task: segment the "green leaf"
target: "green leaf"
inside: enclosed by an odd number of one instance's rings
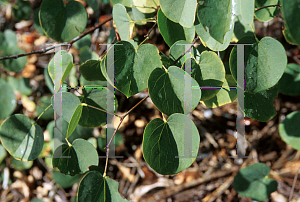
[[[246,167],[246,168],[241,169],[234,178],[233,184],[234,188],[239,194],[240,195],[246,197],[250,197],[254,200],[261,201],[263,201],[269,198],[271,193],[277,190],[277,182],[273,179],[268,178],[267,176],[269,175],[270,169],[266,164],[262,163],[257,163]]]
[[[121,40],[129,40],[130,32],[130,22],[131,20],[129,16],[126,11],[126,8],[121,4],[117,4],[113,6],[113,12],[112,10],[113,17],[113,21],[114,19],[115,24],[120,36]]]
[[[264,122],[268,121],[276,115],[276,112],[273,105],[273,99],[275,99],[278,95],[278,85],[276,85],[272,87],[271,88],[261,92],[255,93],[251,93],[245,92],[244,97],[244,109],[245,115],[249,117],[258,121]]]
[[[81,126],[86,127],[98,127],[102,126],[106,124],[106,120],[107,100],[107,95],[108,91],[105,87],[101,89],[90,89],[84,90],[84,94],[83,95],[79,97],[81,103],[85,103],[91,106],[83,106],[81,117],[79,123]],[[115,112],[117,108],[117,101],[115,98]]]
[[[201,96],[201,91],[198,84],[195,79],[193,79],[190,75],[186,74],[183,70],[174,66],[168,67],[168,72],[161,68],[154,69],[150,75],[148,82],[149,93],[150,97],[157,108],[162,112],[169,116],[174,113],[182,113],[187,114],[193,110],[198,104],[200,100]],[[192,96],[190,99],[186,99],[184,93],[185,95],[185,80],[191,80],[191,84],[190,89],[191,87]]]
[[[143,13],[138,9],[142,7],[137,8],[136,6],[131,6],[133,7],[126,7],[126,10],[131,20],[134,21],[135,24],[139,25],[143,25],[147,24],[147,21],[148,23],[151,17],[152,19],[155,15],[155,13],[154,12],[150,13]]]
[[[199,22],[206,32],[217,41],[220,43],[224,43],[226,33],[233,29],[234,22],[234,18],[232,13],[234,13],[233,2],[230,0],[225,0],[221,1],[215,0],[211,0],[209,1],[205,1],[203,5],[198,7],[197,11],[197,15],[199,20]]]
[[[125,199],[123,199],[118,191],[118,182],[115,181],[107,177],[103,177],[100,172],[96,171],[90,171],[83,177],[79,185],[78,190],[78,196],[77,200],[78,202],[82,201],[97,202],[129,202]]]
[[[202,102],[206,107],[211,108],[215,108],[235,101],[237,97],[237,89],[233,87],[237,87],[236,82],[231,74],[227,74],[225,78],[226,78],[220,91],[212,98],[208,100]]]
[[[53,58],[50,61],[48,65],[48,71],[50,76],[52,80],[53,83],[55,79],[55,86],[58,86],[55,91],[57,93],[60,89],[61,83],[63,83],[69,74],[72,69],[73,65],[73,58],[71,54],[63,50],[62,50],[58,52],[57,52]],[[56,74],[55,76],[55,68],[61,68],[62,75],[61,78],[58,78]],[[60,57],[61,59],[61,64],[55,66],[54,58],[56,57]]]
[[[83,46],[80,50],[80,54],[79,55],[80,59],[80,63],[84,63],[88,60],[90,59],[94,60],[98,60],[99,57],[97,53],[93,51],[91,53],[90,51],[90,47],[86,46],[84,48]]]
[[[59,184],[62,188],[67,189],[65,188],[69,188],[73,186],[73,184],[77,183],[80,180],[81,176],[82,175],[78,175],[72,176],[63,174],[58,171],[53,171],[52,174],[52,178],[55,183]]]
[[[77,125],[81,117],[83,107],[82,105],[78,105],[74,112],[74,114],[73,114],[69,124],[66,138],[69,138],[72,134],[76,128]]]
[[[1,141],[3,145],[10,154],[16,159],[24,161],[28,161],[36,159],[42,150],[44,141],[43,131],[40,126],[36,124],[32,124],[32,122],[27,116],[20,114],[15,114],[6,119],[2,124],[0,129]]]
[[[165,1],[160,1],[160,5],[163,12],[171,21],[181,24],[184,27],[192,27],[195,20],[195,13],[197,5],[197,0],[163,0]]]
[[[88,60],[80,66],[79,70],[82,75],[86,80],[91,81],[96,81],[94,80],[106,81],[106,80],[101,71],[101,69],[100,65],[101,61],[95,60]]]
[[[160,68],[162,65],[157,47],[151,44],[143,44],[136,50],[130,42],[125,41],[121,41],[116,44],[123,44],[114,46],[114,53],[111,53],[112,49],[109,50],[108,55],[114,54],[114,63],[110,64],[107,64],[107,55],[104,59],[105,61],[105,65],[101,65],[101,69],[104,76],[107,77],[107,68],[115,68],[114,75],[114,81],[109,78],[106,79],[128,98],[144,90],[148,87],[147,84],[148,78],[152,70],[156,68]]]
[[[284,34],[287,41],[293,44],[300,46],[300,21],[295,19],[299,19],[300,17],[299,7],[300,5],[300,0],[284,0],[286,1],[281,1],[282,7],[282,15],[285,23],[285,27]]]
[[[0,164],[1,164],[3,160],[4,160],[7,155],[7,153],[5,149],[2,145],[1,143],[0,145]]]
[[[198,6],[197,11],[197,16],[194,24],[197,35],[198,34],[202,44],[212,50],[217,51],[222,51],[226,49],[229,46],[232,35],[234,29],[231,29],[227,32],[226,33],[224,37],[223,43],[218,42],[218,41],[211,36],[210,35],[208,31],[209,30],[206,30],[200,22],[200,18],[198,14],[198,10],[200,9],[200,6]]]
[[[280,11],[280,10],[277,6],[275,7],[270,7],[264,8],[255,12],[255,16],[259,21],[264,22],[268,21],[272,19],[278,15]],[[271,5],[275,5],[280,1],[278,0],[255,0],[255,7],[258,8]]]
[[[29,169],[32,167],[33,163],[33,161],[23,161],[17,160],[14,158],[12,158],[11,161],[12,167],[16,170],[20,170],[20,171],[24,170]]]
[[[296,150],[300,150],[300,124],[299,126],[300,118],[300,111],[294,111],[286,116],[284,120],[279,124],[279,133],[284,142],[285,142]]]
[[[9,29],[7,29],[1,34],[4,35],[0,38],[2,38],[2,41],[0,43],[2,51],[6,48],[10,47],[17,46],[17,40],[15,32]]]
[[[146,127],[144,132],[143,141],[143,155],[145,160],[150,167],[156,172],[163,175],[171,175],[176,174],[189,167],[194,161],[196,156],[197,156],[200,142],[200,137],[197,129],[193,122],[186,116],[182,114],[173,114],[169,117],[167,122],[165,122],[161,119],[157,118],[152,120]],[[191,141],[189,145],[185,144],[185,138],[186,134],[190,136]],[[181,156],[185,156],[185,149],[188,149],[190,151],[191,157],[183,157]],[[176,158],[177,155],[182,158]],[[185,128],[187,129],[185,132]]]
[[[287,65],[287,66],[282,77],[281,78],[278,83],[279,85],[279,90],[282,94],[291,96],[295,96],[300,95],[300,66],[294,63],[291,63]]]
[[[12,13],[16,21],[27,20],[29,19],[32,11],[32,7],[29,1],[19,0],[17,0],[15,7],[12,8]]]
[[[131,7],[133,4],[133,0],[111,0],[112,4],[115,5],[119,3],[127,7]]]
[[[106,87],[107,85],[107,81],[90,81],[86,80],[81,74],[79,81],[80,79],[80,84],[81,86],[85,86],[86,88],[95,87]],[[102,72],[101,70],[101,74],[103,75]]]
[[[17,103],[16,100],[15,95],[12,88],[11,87],[4,79],[0,78],[0,104],[1,102],[0,109],[0,120],[5,118],[12,114],[15,108]]]
[[[70,123],[72,117],[78,105],[81,105],[81,103],[78,97],[71,93],[67,92],[61,92],[63,93],[58,93],[52,96],[51,102],[55,112],[61,117],[69,123]],[[56,103],[54,102],[54,96],[55,96],[59,97],[55,99],[60,100],[62,101],[58,103]]]
[[[253,43],[253,45],[247,45],[245,48],[245,91],[254,93],[263,91],[274,86],[278,82],[282,75],[286,67],[287,63],[287,58],[286,53],[284,48],[280,42],[270,37],[265,37],[258,42],[253,38],[248,36],[241,39],[238,43]],[[236,80],[237,60],[237,47],[235,46],[232,50],[230,57],[230,68],[233,75]]]
[[[41,27],[39,20],[39,15],[40,7],[39,7],[35,9],[34,12],[34,26],[37,32],[38,30],[39,34],[44,35],[45,35],[45,34],[42,28]]]
[[[216,53],[215,53],[211,51],[203,51],[200,56],[200,60],[199,63],[193,59],[192,60],[192,76],[197,82],[201,88],[201,101],[207,100],[215,96],[220,90],[225,80],[225,69],[223,64],[221,60]]]
[[[76,139],[72,144],[72,146],[68,146],[67,144],[63,144],[56,149],[54,153],[53,160],[53,167],[58,167],[61,173],[67,174],[70,175],[81,174],[87,171],[88,171],[88,167],[92,165],[98,165],[98,155],[96,150],[93,146],[92,144],[85,140],[81,139]],[[68,158],[64,158],[61,156],[71,156]],[[61,158],[56,158],[56,157],[60,157]]]
[[[29,96],[32,92],[31,87],[29,81],[31,81],[27,78],[21,77],[17,78],[11,77],[13,76],[8,76],[7,78],[8,82],[11,86],[14,89],[12,90],[17,90],[24,95],[25,95]]]
[[[87,22],[87,15],[86,11],[84,7],[80,2],[76,1],[69,1],[65,6],[62,0],[44,0],[41,5],[39,15],[40,19],[40,23],[42,28],[46,34],[48,36],[58,42],[65,42],[69,41],[78,36],[83,32],[86,26]]]
[[[41,97],[40,101],[37,105],[37,108],[36,108],[38,116],[43,112],[44,112],[45,113],[39,118],[42,119],[46,120],[53,119],[54,115],[54,112],[53,107],[51,107],[46,111],[45,112],[44,111],[51,103],[51,97],[49,96],[44,96],[42,97]]]
[[[161,33],[167,45],[171,47],[176,41],[180,40],[184,40],[191,43],[193,41],[195,34],[195,29],[193,25],[191,28],[182,27],[179,23],[176,23],[168,19],[161,10],[160,8],[157,15],[158,26]]]
[[[159,0],[133,0],[133,3],[134,5],[140,12],[145,13],[151,13],[155,12],[157,8],[160,4]]]

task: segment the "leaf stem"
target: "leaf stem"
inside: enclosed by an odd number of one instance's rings
[[[40,114],[35,122],[37,122],[41,117],[52,105],[51,103],[44,111]]]
[[[149,39],[148,35],[138,46],[135,50],[136,52],[137,50],[143,43]]]
[[[128,111],[122,116],[121,115],[120,121],[110,140],[108,144],[107,144],[105,148],[106,150],[106,160],[105,167],[103,175],[104,178],[106,176],[108,161],[109,147],[117,131],[120,127],[126,116],[134,109],[139,105],[150,96],[148,95],[140,101],[135,105]]]
[[[85,103],[82,103],[82,106],[85,106],[93,108],[98,110],[101,111],[105,112],[112,115],[117,116],[119,118],[120,118],[122,117],[116,114],[110,113],[105,110],[92,106]]]

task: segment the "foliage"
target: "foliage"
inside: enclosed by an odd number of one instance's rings
[[[284,36],[291,44],[300,45],[300,20],[300,0],[263,0],[209,0],[198,2],[194,0],[111,0],[113,7],[112,14],[117,35],[121,38],[100,57],[94,52],[90,51],[91,35],[84,33],[87,25],[88,15],[84,6],[78,1],[44,0],[34,12],[34,28],[57,42],[68,42],[80,51],[80,85],[87,87],[79,96],[60,88],[64,84],[77,83],[72,54],[65,50],[55,53],[44,73],[46,83],[53,96],[46,96],[41,99],[37,107],[38,117],[35,122],[22,114],[13,114],[17,104],[13,91],[17,90],[24,95],[31,95],[32,91],[27,79],[8,76],[0,79],[0,119],[5,119],[0,126],[1,143],[0,148],[1,155],[0,162],[6,157],[6,150],[14,158],[12,161],[17,170],[32,166],[21,161],[33,162],[45,148],[43,130],[37,123],[39,119],[52,119],[53,111],[61,117],[56,122],[63,130],[59,132],[53,121],[48,124],[51,136],[51,144],[59,141],[59,146],[52,149],[53,167],[60,170],[53,173],[53,179],[63,187],[70,187],[84,174],[79,184],[77,201],[125,201],[118,192],[118,183],[106,175],[107,164],[103,172],[99,172],[100,167],[97,149],[87,139],[92,135],[92,128],[106,125],[108,117],[108,99],[114,100],[114,112],[117,112],[118,104],[116,97],[109,97],[112,92],[106,86],[112,86],[129,98],[147,89],[153,103],[162,114],[163,120],[158,118],[151,120],[146,126],[143,136],[143,155],[145,160],[154,171],[163,175],[173,175],[186,169],[194,162],[199,150],[200,136],[197,128],[188,115],[201,103],[210,108],[218,107],[233,102],[237,99],[236,87],[244,87],[237,83],[237,46],[230,51],[229,67],[225,68],[225,60],[217,55],[222,51],[229,51],[230,42],[248,43],[252,44],[245,47],[245,94],[244,101],[245,115],[252,119],[267,122],[277,114],[272,102],[278,95],[278,91],[288,95],[299,95],[299,65],[288,64],[286,53],[282,44],[274,38],[266,37],[259,40],[255,34],[253,19],[265,22],[271,20],[281,12],[285,23]],[[259,163],[241,169],[235,177],[233,182],[234,188],[241,196],[249,196],[254,200],[266,200],[277,187],[277,182],[269,177],[270,168],[265,164]],[[165,42],[170,48],[168,56],[164,55],[155,45],[145,42],[149,39],[151,28],[143,40],[133,41],[136,27],[153,23],[157,23],[160,32]],[[299,127],[294,127],[300,121],[299,112],[292,112],[279,126],[279,131],[283,140],[299,151]],[[24,53],[17,45],[16,35],[13,31],[7,30],[0,34],[1,57]],[[32,11],[29,1],[18,0],[13,9],[14,18],[18,21],[29,18]],[[0,60],[6,71],[20,72],[25,66],[28,57],[21,57],[17,59]],[[110,143],[105,136],[98,138],[98,146],[102,152]],[[100,2],[107,5],[108,1],[85,0],[89,6],[98,11]],[[60,58],[61,77],[57,76],[56,58]],[[123,143],[122,134],[115,132],[118,145]],[[203,45],[197,48],[193,46],[198,38]],[[57,132],[63,136],[62,140],[54,136]],[[114,68],[114,78],[107,73]],[[87,89],[95,84],[98,89]],[[191,141],[187,146],[185,136]],[[121,123],[127,114],[121,117]],[[168,115],[167,121],[163,115]]]

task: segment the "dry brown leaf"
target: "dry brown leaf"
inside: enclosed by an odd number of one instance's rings
[[[36,71],[36,66],[32,64],[27,64],[23,71],[22,72],[22,76],[25,78],[32,78],[34,75],[35,69]]]

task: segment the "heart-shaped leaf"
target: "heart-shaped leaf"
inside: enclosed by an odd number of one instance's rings
[[[178,173],[187,168],[194,162],[196,155],[197,157],[200,141],[200,137],[197,129],[194,123],[186,116],[182,114],[173,114],[169,117],[167,122],[165,122],[161,119],[157,118],[152,120],[146,127],[144,132],[143,141],[143,155],[145,160],[152,169],[156,172],[163,175],[172,175]],[[188,145],[187,143],[186,145],[185,136],[189,136],[190,141]],[[187,148],[192,156],[187,157],[185,152]]]
[[[11,87],[4,79],[0,78],[0,104],[1,102],[0,109],[0,120],[5,118],[12,114],[15,108],[17,103],[16,100],[15,95],[12,88]]]
[[[206,107],[210,108],[214,108],[230,103],[235,101],[237,97],[237,95],[236,82],[231,74],[227,74],[225,78],[226,78],[221,89],[220,90],[214,97],[208,100],[202,102]]]
[[[281,1],[282,7],[282,15],[285,22],[285,27],[286,27],[284,31],[285,37],[287,40],[289,42],[297,45],[300,46],[300,21],[294,19],[298,19],[300,18],[300,14],[299,9],[300,1],[298,0],[287,0],[285,1]]]
[[[195,13],[197,5],[197,1],[195,0],[163,0],[165,1],[160,1],[161,8],[163,12],[170,20],[180,24],[184,27],[192,27],[195,20]]]
[[[294,111],[286,116],[284,120],[279,124],[279,133],[281,137],[286,143],[294,148],[294,149],[299,150],[300,150],[300,124],[299,126],[300,118],[300,111]]]
[[[144,90],[148,87],[147,83],[149,76],[153,69],[157,68],[161,68],[162,64],[160,58],[158,49],[154,45],[150,44],[144,44],[140,46],[136,50],[130,42],[124,41],[120,41],[114,47],[114,53],[111,53],[112,49],[108,50],[108,55],[114,54],[114,60],[111,64],[107,64],[107,55],[104,59],[105,61],[105,65],[101,65],[101,69],[103,74],[110,83],[112,84],[128,98],[135,94]],[[115,68],[114,75],[116,76],[113,78],[107,78],[107,68]]]
[[[278,95],[278,85],[276,85],[272,87],[271,88],[261,92],[255,93],[251,93],[245,92],[244,99],[244,111],[246,116],[253,119],[264,122],[268,121],[276,115],[276,112],[273,105],[273,101]]]
[[[201,96],[201,91],[197,82],[189,74],[185,74],[184,70],[174,66],[170,66],[167,71],[161,68],[154,69],[150,75],[148,82],[149,93],[150,97],[157,108],[162,112],[169,116],[174,113],[182,113],[187,114],[193,110],[198,104],[200,100]],[[190,80],[192,86],[188,86],[185,88],[185,80]],[[185,96],[186,88],[189,88],[191,93],[191,97],[188,95]]]
[[[200,56],[200,60],[199,63],[193,59],[192,60],[192,69],[191,74],[192,76],[197,82],[201,88],[201,101],[204,101],[209,99],[215,96],[220,90],[225,80],[225,69],[223,64],[221,60],[216,53],[215,53],[211,51],[203,51]]]
[[[176,23],[168,19],[161,10],[160,8],[157,15],[158,26],[162,36],[167,44],[167,45],[171,47],[176,41],[180,40],[184,40],[191,43],[193,41],[195,34],[195,29],[193,25],[191,28],[182,27],[179,23]]]
[[[94,60],[87,60],[85,63],[80,66],[79,70],[82,75],[86,80],[90,81],[94,81],[98,80],[102,81],[106,81],[106,80],[101,71],[100,62],[102,61]]]
[[[279,85],[279,91],[283,94],[287,95],[292,96],[300,95],[300,66],[294,63],[291,63],[287,65],[287,66],[282,77],[281,78],[278,83]]]
[[[84,7],[80,2],[76,1],[69,1],[65,6],[62,0],[44,0],[41,5],[39,14],[41,26],[46,35],[58,42],[65,42],[69,41],[78,36],[83,32],[86,26],[87,22],[87,15],[86,11]]]
[[[78,105],[81,105],[81,103],[78,97],[71,93],[67,92],[64,92],[60,93],[56,93],[56,94],[52,96],[51,102],[55,112],[61,117],[69,123]],[[56,104],[55,100],[59,100],[58,104],[57,102]]]
[[[1,141],[3,145],[10,154],[15,158],[19,160],[26,161],[30,161],[36,159],[39,155],[43,148],[44,138],[43,131],[39,125],[33,124],[31,120],[26,116],[21,114],[15,114],[6,119],[2,124],[0,129]]]
[[[107,93],[114,93],[107,90],[107,88],[104,88],[100,89],[90,89],[84,90],[84,94],[81,96],[79,98],[81,102],[87,104],[87,106],[84,105],[82,111],[81,117],[79,123],[81,126],[86,127],[98,127],[106,124],[107,98]],[[115,98],[115,112],[117,109],[117,101]]]
[[[55,92],[58,92],[60,89],[61,83],[63,83],[69,74],[72,69],[73,65],[73,58],[71,54],[63,50],[58,52],[57,52],[53,58],[50,61],[48,65],[48,71],[53,83],[55,82]],[[55,61],[53,60],[57,57],[59,57],[61,62],[59,65],[55,65]],[[55,74],[56,71],[57,73],[57,69],[55,68],[61,68],[61,75]]]
[[[263,91],[274,86],[278,82],[282,75],[286,67],[287,63],[287,57],[284,48],[281,43],[274,39],[270,37],[265,37],[258,42],[253,38],[248,36],[241,39],[238,43],[253,43],[253,45],[247,45],[245,48],[245,91],[254,93]],[[236,80],[237,76],[237,47],[235,46],[232,51],[230,55],[230,67],[232,74]]]
[[[255,0],[255,7],[257,8],[266,7],[264,6],[269,6],[271,7],[267,7],[259,10],[255,12],[255,16],[259,21],[264,22],[268,21],[272,19],[278,15],[280,11],[280,9],[276,6],[272,6],[269,5],[274,5],[278,4],[279,0]]]
[[[94,165],[98,165],[98,154],[96,150],[92,144],[85,140],[81,139],[75,139],[71,146],[64,144],[56,148],[56,149],[53,156],[53,167],[58,167],[61,173],[67,174],[70,175],[81,174],[87,171],[88,171],[89,166]]]
[[[218,42],[218,41],[211,36],[210,36],[209,32],[205,29],[201,23],[200,23],[198,14],[197,13],[196,18],[194,24],[196,32],[198,35],[200,39],[202,44],[212,50],[217,51],[222,51],[226,49],[229,45],[231,40],[233,31],[235,29],[231,29],[227,32],[226,33],[224,37],[223,43]],[[201,8],[198,6],[197,10],[199,10]]]
[[[100,172],[96,171],[90,171],[83,177],[79,185],[78,190],[78,196],[77,201],[102,202],[129,202],[125,199],[123,199],[118,191],[118,182],[115,181],[107,177],[103,177]]]
[[[225,0],[221,1],[215,0],[211,0],[209,1],[205,1],[204,4],[199,6],[197,10],[197,14],[199,22],[206,32],[217,41],[222,44],[224,43],[224,40],[226,33],[233,29],[234,23],[234,18],[233,14],[235,14],[232,0]]]
[[[113,17],[115,24],[120,36],[121,40],[129,40],[130,36],[130,27],[132,23],[134,24],[131,20],[128,14],[127,14],[125,6],[124,6],[121,4],[117,4],[113,6],[113,12],[112,10]]]
[[[277,190],[277,182],[273,179],[268,178],[267,176],[269,175],[270,169],[266,164],[262,163],[257,163],[246,167],[246,168],[241,169],[234,178],[233,185],[234,189],[242,196],[246,197],[250,197],[254,200],[261,201],[263,201],[269,198],[271,193]]]

